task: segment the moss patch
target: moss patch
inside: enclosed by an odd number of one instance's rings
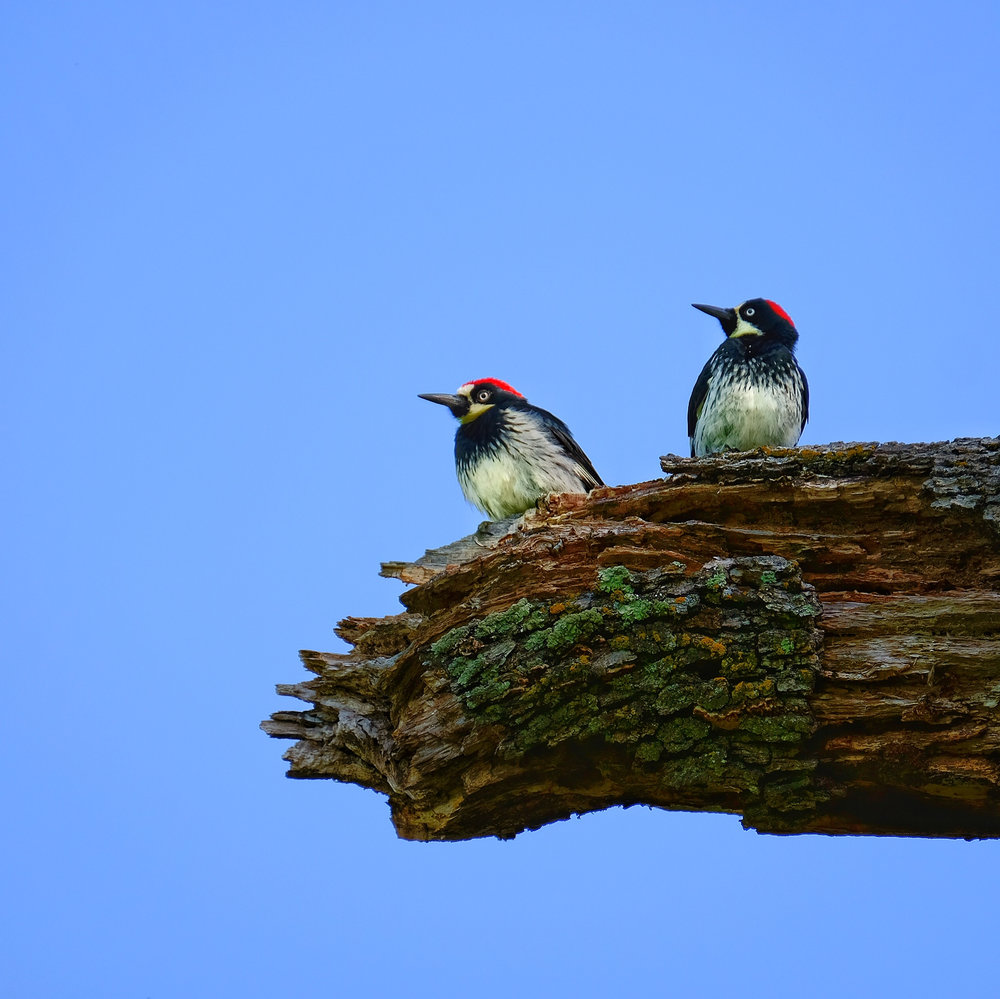
[[[555,603],[523,599],[504,610],[448,632],[430,648],[429,666],[442,668],[473,723],[504,726],[500,752],[511,756],[598,739],[621,747],[636,768],[661,772],[666,783],[724,782],[748,789],[773,788],[780,772],[812,769],[799,755],[814,727],[804,696],[812,687],[819,639],[816,623],[820,604],[793,564],[774,556],[716,561],[691,577],[670,567],[643,572],[618,565],[597,570],[592,591]]]

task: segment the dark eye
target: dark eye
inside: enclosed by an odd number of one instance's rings
[[[484,403],[488,401],[491,395],[490,390],[486,389],[481,389],[477,394],[478,402]]]
[[[746,307],[744,310],[744,316],[749,317],[754,316],[755,312],[754,308],[750,307]]]

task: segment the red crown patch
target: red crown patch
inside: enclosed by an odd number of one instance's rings
[[[771,300],[766,300],[769,306],[781,317],[787,321],[790,325],[794,326],[794,323],[791,318],[783,308],[775,302]]]
[[[490,384],[504,391],[523,397],[522,394],[515,389],[509,384],[501,380],[493,378],[482,378],[466,383],[468,385],[473,385]]]

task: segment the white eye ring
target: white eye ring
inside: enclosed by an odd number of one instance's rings
[[[488,390],[482,390],[478,393],[479,401],[484,402],[488,400],[490,395]]]
[[[755,315],[755,311],[752,307],[744,310],[744,315],[748,317]]]

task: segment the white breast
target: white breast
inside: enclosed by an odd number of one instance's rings
[[[540,498],[550,493],[584,492],[581,479],[586,473],[536,423],[516,409],[504,413],[508,432],[503,436],[504,444],[475,463],[459,470],[459,481],[467,499],[495,520],[528,510]]]
[[[693,446],[696,454],[701,455],[729,449],[748,450],[762,446],[795,446],[801,433],[802,415],[800,377],[795,369],[791,377],[765,382],[750,378],[748,369],[726,382],[713,374],[695,431]]]

